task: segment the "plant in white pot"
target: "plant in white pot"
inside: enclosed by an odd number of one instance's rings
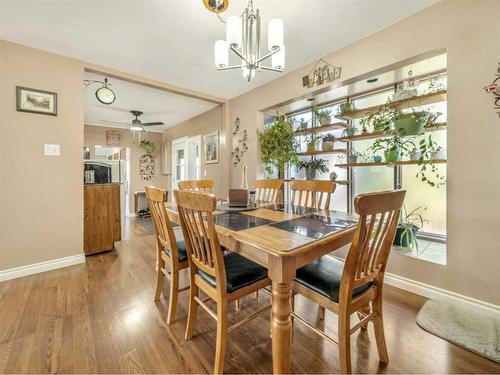
[[[332,133],[329,133],[325,135],[322,140],[322,145],[321,147],[323,151],[330,151],[334,149],[334,145],[335,137]]]
[[[326,109],[319,109],[318,105],[313,105],[312,110],[314,115],[317,120],[322,126],[329,125],[331,122],[331,112],[333,111]]]

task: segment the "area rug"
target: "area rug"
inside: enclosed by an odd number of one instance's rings
[[[489,315],[474,310],[443,302],[428,300],[420,311],[417,317],[417,324],[426,331],[441,338],[487,358],[500,364],[500,316]]]

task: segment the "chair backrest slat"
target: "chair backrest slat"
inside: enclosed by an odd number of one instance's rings
[[[291,205],[297,205],[319,209],[329,209],[331,193],[332,195],[335,190],[336,186],[335,182],[327,181],[301,180],[290,181],[291,197]]]
[[[216,199],[213,194],[209,194],[184,190],[175,190],[174,192],[178,208],[181,225],[185,240],[190,266],[203,271],[214,277],[217,283],[217,290],[227,291],[224,261],[223,256],[216,232],[212,214],[216,206]]]
[[[354,202],[355,210],[359,216],[359,220],[353,240],[347,256],[341,282],[340,299],[350,299],[354,288],[372,280],[376,283],[382,283],[388,258],[396,231],[400,214],[406,191],[400,190],[384,192],[363,194],[356,197]]]
[[[152,216],[152,220],[155,228],[158,252],[162,250],[162,248],[166,248],[169,250],[170,256],[174,261],[178,261],[178,249],[172,225],[170,221],[166,210],[165,203],[167,200],[167,191],[158,187],[150,186],[146,186],[145,190],[149,208]]]
[[[179,189],[184,190],[201,192],[206,193],[212,193],[213,191],[214,185],[214,181],[212,180],[186,180],[178,182],[178,185]]]
[[[256,190],[256,198],[257,202],[266,202],[279,203],[280,197],[280,192],[283,186],[283,180],[277,180],[265,179],[263,180],[254,180],[254,187]]]

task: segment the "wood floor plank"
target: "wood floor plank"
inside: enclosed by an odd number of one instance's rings
[[[6,282],[0,283],[0,373],[211,373],[213,368],[216,330],[216,323],[204,310],[200,309],[193,339],[185,342],[184,335],[187,312],[188,293],[180,293],[175,323],[166,325],[168,294],[167,283],[159,303],[153,300],[156,276],[154,237],[143,227],[130,218],[126,223],[127,239],[117,244],[115,251],[88,257],[86,263]],[[369,373],[500,373],[500,365],[451,344],[420,329],[415,323],[416,315],[426,299],[395,288],[386,287],[384,291],[385,330],[390,361],[387,367],[380,367],[372,327],[365,332],[359,331],[352,336],[352,364],[354,372]],[[269,314],[264,314],[253,321],[229,334],[225,367],[226,373],[271,373],[272,367]],[[339,373],[337,349],[296,322],[294,328],[292,351],[292,371],[296,373]],[[330,334],[335,334],[337,329],[336,316],[327,312],[324,322],[318,320],[318,307],[298,295],[296,299],[296,311],[310,322],[318,324]],[[241,301],[242,308],[238,313],[231,305],[229,321],[233,323],[270,302],[268,293],[261,293],[259,300],[250,295]],[[187,285],[187,275],[184,271],[181,276],[181,285]]]

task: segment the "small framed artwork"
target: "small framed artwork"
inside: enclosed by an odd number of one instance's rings
[[[205,164],[219,163],[219,130],[208,134],[204,136],[205,150]]]
[[[16,106],[17,111],[57,116],[57,93],[47,91],[16,86]]]
[[[106,144],[109,146],[120,146],[120,142],[121,134],[119,131],[109,130],[107,130],[106,133]]]

